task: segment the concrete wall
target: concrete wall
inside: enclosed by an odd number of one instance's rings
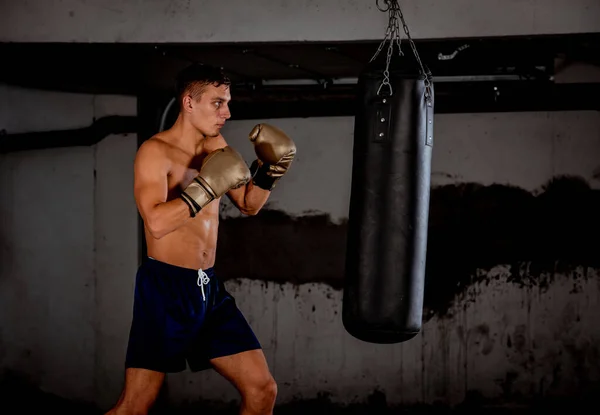
[[[0,155],[0,162],[0,241],[0,366],[4,375],[12,374],[41,389],[76,401],[112,400],[118,392],[124,351],[123,341],[129,328],[126,316],[130,313],[133,279],[139,255],[137,214],[132,194],[132,162],[137,146],[136,134],[121,136],[110,136],[95,146],[42,150]],[[90,125],[94,119],[107,115],[136,115],[136,100],[128,97],[93,96],[33,91],[0,86],[0,128],[10,133],[78,128]]]
[[[99,0],[51,0],[5,1],[0,2],[0,41],[29,42],[226,42],[249,41],[323,41],[383,39],[388,22],[387,14],[377,10],[376,0],[339,0],[294,2],[283,0],[262,0],[258,1],[230,0],[227,8],[222,7],[222,1],[199,1],[179,0],[175,1]],[[413,38],[437,38],[525,35],[600,32],[600,3],[596,0],[556,0],[550,1],[528,0],[415,0],[399,1]]]
[[[292,169],[275,190],[266,209],[254,218],[241,217],[227,200],[224,204],[218,259],[218,271],[259,336],[279,386],[279,405],[323,397],[341,405],[383,397],[391,404],[433,403],[456,404],[482,396],[502,403],[547,396],[577,397],[595,390],[600,380],[599,351],[600,329],[595,323],[600,307],[598,240],[600,113],[591,112],[437,115],[436,119],[424,326],[421,334],[404,345],[374,345],[361,342],[346,334],[341,323],[343,264],[352,161],[353,118],[270,119],[294,137],[300,150]],[[32,385],[65,398],[86,401],[105,408],[116,400],[122,384],[124,354],[131,313],[133,284],[139,249],[137,216],[132,194],[132,163],[136,147],[135,135],[109,137],[95,146],[1,155],[0,364],[3,373],[16,373]],[[82,127],[104,114],[135,114],[135,100],[128,98],[83,96],[0,88],[0,128],[11,132]],[[214,372],[170,374],[164,391],[164,401],[179,405],[201,401],[236,402],[237,392]],[[250,163],[254,153],[246,138],[255,121],[231,121],[223,132]]]

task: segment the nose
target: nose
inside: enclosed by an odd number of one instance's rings
[[[226,106],[223,111],[222,115],[224,119],[228,119],[231,118],[231,113],[228,106]]]

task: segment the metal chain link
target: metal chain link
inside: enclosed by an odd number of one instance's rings
[[[372,62],[378,56],[386,42],[390,41],[387,51],[386,62],[386,66],[384,70],[384,78],[377,92],[378,96],[381,89],[384,85],[388,87],[392,96],[393,92],[389,77],[389,67],[392,56],[394,52],[394,43],[398,48],[398,52],[400,56],[404,55],[401,46],[400,21],[402,22],[403,29],[409,41],[411,48],[420,67],[422,73],[425,78],[425,85],[427,94],[429,94],[431,82],[430,79],[431,74],[426,72],[416,48],[416,46],[410,34],[409,30],[398,2],[398,0],[376,0],[376,7],[383,12],[389,12],[389,20],[385,35],[376,52],[369,62]],[[385,8],[380,6],[380,1],[382,1],[386,4]]]

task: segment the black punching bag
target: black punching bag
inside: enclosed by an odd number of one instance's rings
[[[348,333],[360,340],[375,343],[399,343],[413,338],[421,329],[423,305],[430,188],[430,173],[433,139],[433,86],[429,75],[424,68],[403,62],[398,66],[389,65],[389,85],[384,72],[386,65],[379,62],[367,66],[359,76],[357,112],[355,118],[352,180],[346,252],[345,284],[343,298],[343,324]]]

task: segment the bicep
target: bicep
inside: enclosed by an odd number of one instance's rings
[[[140,149],[136,157],[134,165],[134,192],[137,206],[142,217],[146,218],[153,208],[166,201],[168,192],[168,184],[167,180],[168,168],[168,162],[161,151],[155,146],[145,142]]]

